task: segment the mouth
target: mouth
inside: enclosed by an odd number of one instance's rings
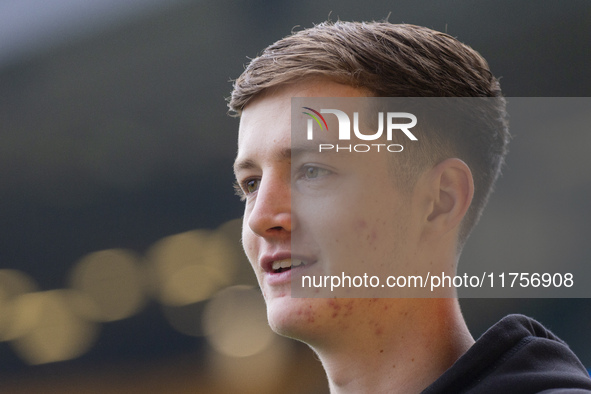
[[[286,258],[288,259],[277,260],[272,262],[271,269],[271,273],[280,273],[285,272],[298,267],[303,267],[309,264],[309,263],[303,260],[294,258]]]

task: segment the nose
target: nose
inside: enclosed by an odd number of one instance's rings
[[[259,187],[254,204],[247,220],[249,228],[257,235],[263,237],[289,238],[292,228],[291,199],[291,187],[289,177],[277,176],[273,174],[269,174],[262,178]]]

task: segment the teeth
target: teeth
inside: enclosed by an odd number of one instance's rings
[[[272,265],[272,270],[275,271],[282,269],[286,269],[289,268],[307,264],[303,261],[298,259],[285,259],[283,260],[274,261]]]
[[[292,266],[295,267],[302,265],[305,265],[306,263],[304,261],[295,259],[296,260],[292,260]]]

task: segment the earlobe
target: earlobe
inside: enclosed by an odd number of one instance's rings
[[[428,215],[427,220],[430,227],[434,230],[446,232],[458,227],[466,213],[471,203],[474,192],[474,184],[472,174],[468,166],[462,160],[455,158],[445,160],[434,167],[429,178],[431,195],[432,199],[431,210]]]

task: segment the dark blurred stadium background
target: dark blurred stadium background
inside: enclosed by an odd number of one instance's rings
[[[587,1],[349,1],[202,1],[138,0],[123,2],[100,0],[23,0],[0,2],[0,392],[39,393],[185,393],[326,393],[326,384],[319,363],[306,347],[277,337],[266,328],[264,307],[238,241],[242,205],[232,192],[232,165],[238,121],[227,116],[225,99],[245,63],[267,45],[297,29],[328,19],[367,20],[389,18],[390,22],[418,24],[445,31],[480,51],[488,60],[508,96],[583,97],[591,93],[591,3]],[[461,265],[476,259],[540,262],[541,266],[591,262],[591,135],[588,122],[551,128],[534,127],[516,135],[504,173],[487,211],[462,256]],[[521,312],[539,319],[569,343],[587,366],[591,366],[591,301],[587,299],[462,299],[467,320],[476,337],[506,313]]]

